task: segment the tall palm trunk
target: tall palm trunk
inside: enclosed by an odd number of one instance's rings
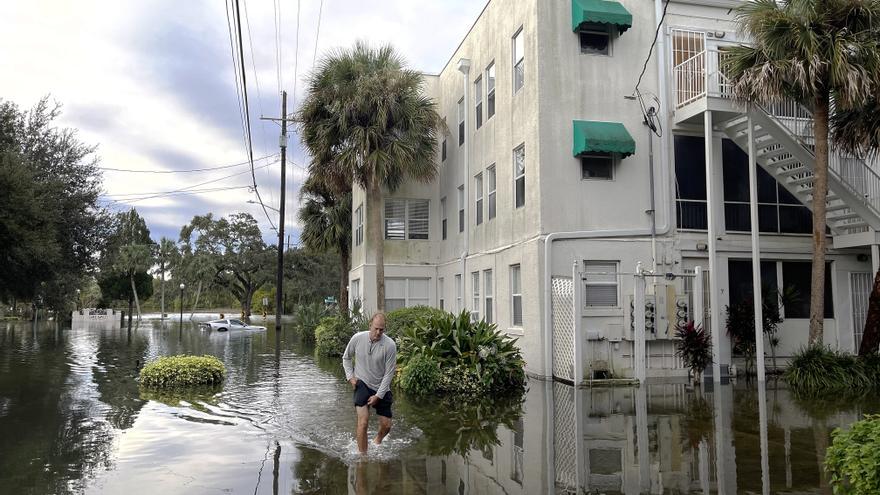
[[[165,266],[164,261],[160,265],[161,278],[160,285],[160,318],[164,323],[165,313]]]
[[[200,280],[198,284],[197,289],[195,300],[192,308],[190,318],[188,319],[192,320],[199,301],[200,294],[202,287],[202,281]]]
[[[131,330],[132,325],[133,303],[133,295],[130,294],[128,302],[128,319],[127,326],[128,330]]]
[[[828,185],[828,133],[829,97],[826,93],[821,95],[815,100],[814,119],[815,155],[813,200],[813,250],[811,279],[809,345],[819,345],[823,344],[825,277],[826,221],[826,201]]]
[[[350,254],[347,247],[343,248],[341,247],[339,252],[340,256],[340,268],[339,293],[339,306],[341,314],[348,314],[349,309],[348,300],[349,296],[348,291],[348,274],[350,267]]]
[[[869,299],[868,310],[862,339],[860,345],[858,355],[865,356],[876,354],[880,345],[880,269],[875,276],[873,287]]]
[[[384,230],[381,224],[381,210],[383,206],[383,201],[381,188],[378,177],[371,178],[368,194],[368,201],[374,204],[368,210],[370,244],[372,245],[375,255],[376,283],[376,305],[377,311],[384,312],[385,308],[385,287],[384,264]]]
[[[130,277],[132,292],[137,311],[137,320],[139,325],[141,318],[141,311],[138,296],[134,279],[133,273]]]

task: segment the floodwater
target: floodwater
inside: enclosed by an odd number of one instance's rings
[[[743,383],[693,389],[681,384],[653,384],[640,388],[575,389],[562,384],[531,379],[523,402],[419,401],[396,394],[394,428],[387,441],[362,460],[356,453],[351,392],[337,360],[319,360],[288,331],[238,335],[201,331],[193,325],[147,321],[131,332],[97,326],[69,329],[54,324],[0,323],[0,493],[212,494],[223,493],[539,494],[544,493],[634,494],[723,493],[829,493],[822,474],[822,458],[832,429],[880,410],[880,400],[814,403],[795,399],[781,384],[768,383],[766,389]],[[212,354],[225,361],[229,379],[221,389],[192,391],[179,396],[141,392],[135,380],[138,366],[155,357],[177,353]]]

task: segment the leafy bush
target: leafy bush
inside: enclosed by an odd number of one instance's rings
[[[691,371],[696,380],[712,361],[712,349],[711,336],[701,327],[695,326],[694,322],[690,321],[686,325],[678,327],[675,334],[678,339],[675,344],[676,347],[675,354],[682,359],[685,364]]]
[[[225,367],[219,359],[213,356],[199,356],[179,355],[162,357],[149,363],[142,368],[139,378],[141,385],[148,387],[185,387],[201,385],[216,385],[222,383],[225,376]]]
[[[472,322],[468,311],[464,311],[457,316],[445,313],[418,320],[414,326],[402,329],[398,349],[398,363],[403,369],[416,357],[426,358],[436,363],[441,371],[441,378],[438,384],[438,390],[468,394],[522,390],[525,382],[524,363],[519,350],[515,344],[516,340],[498,332],[495,325],[482,321]]]
[[[396,309],[386,314],[386,329],[385,334],[399,342],[402,331],[407,328],[414,328],[419,321],[428,318],[446,315],[446,313],[439,309],[427,306],[418,306]]]
[[[409,361],[407,365],[401,370],[400,377],[400,386],[405,390],[416,395],[423,395],[428,394],[436,390],[441,379],[441,373],[439,365],[434,361],[422,355],[418,355]]]
[[[796,394],[803,395],[814,395],[831,393],[858,394],[867,393],[880,388],[880,381],[876,381],[880,374],[880,358],[876,357],[859,358],[820,346],[811,346],[798,351],[786,371],[784,376]]]
[[[853,423],[848,431],[844,431],[839,428],[835,429],[832,434],[832,445],[827,449],[825,459],[825,467],[830,476],[830,481],[835,494],[843,494],[864,495],[880,493],[880,415],[868,416],[863,420]]]
[[[296,309],[294,317],[294,326],[296,331],[304,342],[315,343],[315,331],[321,321],[327,314],[323,304],[319,303],[311,303],[313,304],[301,305]]]
[[[315,330],[316,352],[324,356],[342,356],[348,343],[355,331],[350,320],[340,315],[336,315],[321,319],[320,323]]]

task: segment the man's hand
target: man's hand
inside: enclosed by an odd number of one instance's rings
[[[353,388],[356,388],[357,380],[357,378],[356,377],[352,377],[352,378],[348,380],[351,384]]]
[[[379,399],[377,395],[373,395],[368,398],[367,405],[370,406],[374,407],[378,403]]]

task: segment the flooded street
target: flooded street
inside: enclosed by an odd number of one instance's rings
[[[416,401],[395,392],[394,427],[389,438],[364,461],[358,459],[353,439],[355,419],[349,386],[338,361],[316,359],[312,350],[301,345],[289,329],[277,339],[274,329],[250,335],[205,332],[186,322],[181,333],[176,323],[149,320],[133,331],[92,328],[62,329],[49,322],[35,328],[29,323],[0,323],[0,486],[10,493],[398,493],[485,494],[590,493],[763,493],[823,493],[822,456],[832,429],[880,409],[877,399],[860,403],[806,403],[797,400],[780,384],[769,383],[766,392],[766,429],[761,429],[758,389],[743,382],[695,391],[682,384],[654,384],[641,388],[599,388],[575,390],[563,384],[531,380],[523,404]],[[139,366],[155,357],[180,353],[217,355],[227,366],[227,380],[221,390],[203,390],[182,395],[140,392],[135,381]],[[378,425],[372,417],[371,436]]]

